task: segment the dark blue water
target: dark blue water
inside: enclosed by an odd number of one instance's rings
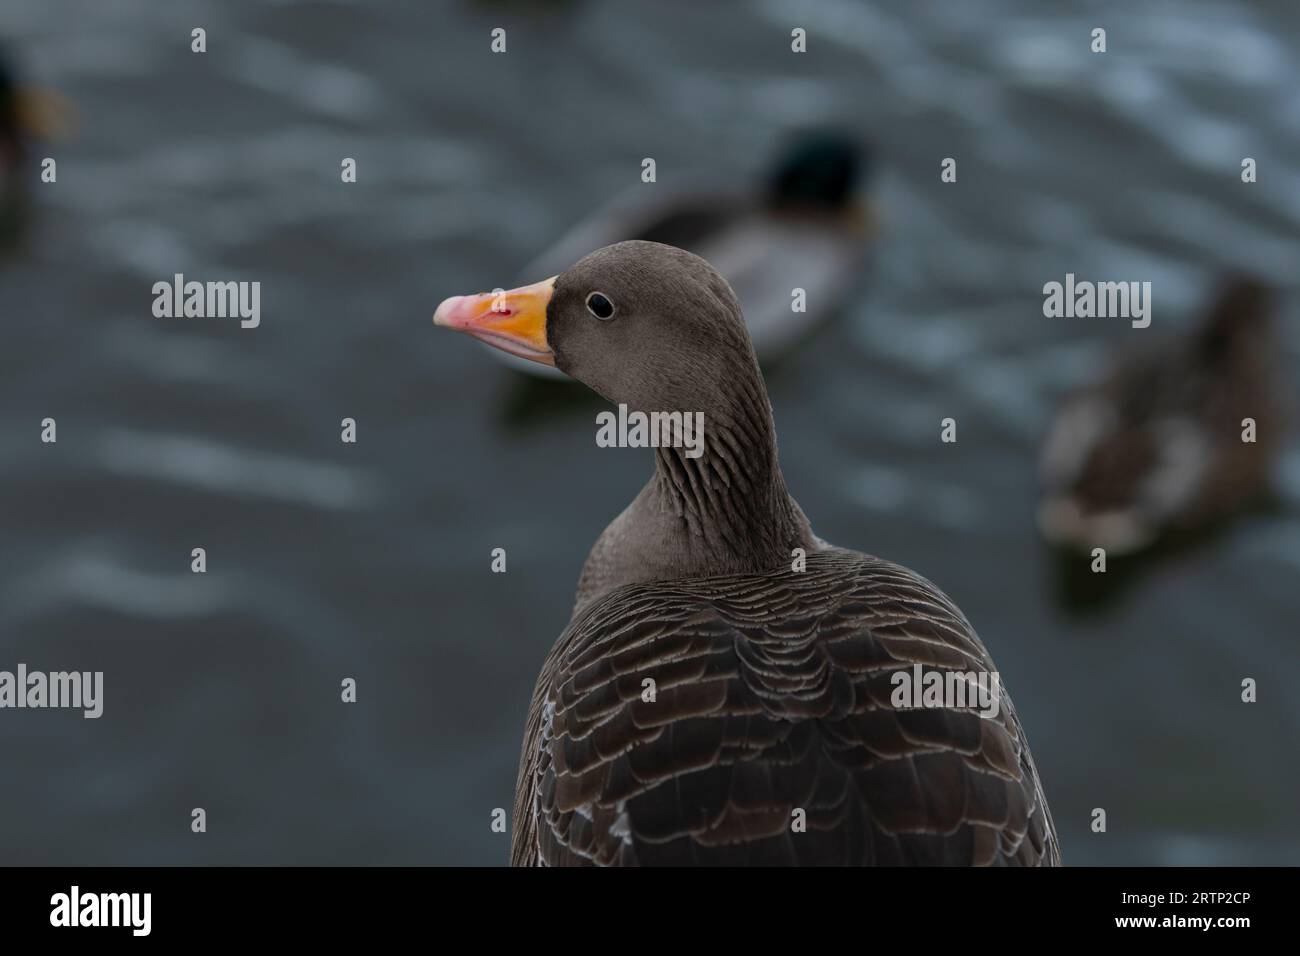
[[[829,122],[874,140],[880,157],[873,198],[883,223],[873,265],[843,316],[769,377],[788,483],[823,537],[910,565],[947,589],[984,636],[1027,728],[1070,863],[1293,863],[1300,859],[1300,713],[1293,690],[1300,682],[1300,459],[1291,451],[1279,469],[1277,502],[1202,545],[1151,565],[1116,597],[1082,610],[1064,601],[1034,527],[1036,446],[1057,398],[1131,337],[1183,329],[1223,268],[1248,267],[1282,289],[1287,368],[1300,371],[1296,292],[1300,291],[1300,12],[1289,2],[1090,3],[1067,15],[1033,2],[481,3],[7,2],[0,31],[32,80],[60,90],[79,112],[73,135],[36,153],[58,157],[58,184],[33,186],[36,214],[23,246],[0,266],[0,666],[105,671],[105,714],[0,710],[0,863],[504,863],[508,837],[490,832],[492,809],[511,806],[523,716],[542,657],[567,620],[578,571],[592,540],[644,483],[648,454],[595,448],[593,405],[553,408],[470,342],[432,329],[429,314],[443,296],[501,286],[573,221],[638,181],[642,156],[656,157],[660,184],[691,176],[755,177],[788,129]],[[1041,286],[1066,274],[1153,281],[1153,326],[1042,317]],[[262,282],[262,324],[152,318],[150,286],[174,275]],[[508,54],[487,53],[492,27],[508,28]],[[791,26],[809,30],[809,53],[789,53]],[[959,442],[940,444],[938,421],[958,418]],[[191,548],[207,548],[208,574],[189,573]],[[939,183],[944,156],[959,158],[958,183]],[[1108,29],[1108,53],[1088,52],[1092,27]],[[192,27],[208,29],[208,54],[189,52]],[[58,444],[38,441],[42,418],[58,419]],[[1258,160],[1259,182],[1240,183],[1241,157]],[[1260,681],[1258,704],[1238,700],[1245,676]],[[341,158],[357,158],[358,183],[340,183]],[[208,833],[190,833],[191,808],[207,809]],[[339,702],[342,678],[358,680],[358,703]],[[339,441],[341,418],[357,419],[358,443]],[[1107,809],[1108,833],[1089,832],[1092,808]],[[494,547],[509,552],[506,575],[489,572]]]

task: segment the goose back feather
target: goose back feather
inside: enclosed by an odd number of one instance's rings
[[[525,733],[517,791],[512,861],[516,865],[800,865],[1053,865],[1060,862],[1054,827],[1020,723],[1005,692],[996,718],[949,709],[899,710],[891,705],[891,674],[918,663],[931,670],[992,671],[990,656],[963,615],[936,586],[904,568],[847,550],[832,549],[808,555],[806,570],[630,585],[615,590],[581,611],[556,643],[538,680]],[[797,833],[791,822],[799,808],[806,812],[806,831]],[[646,679],[654,680],[655,700],[645,700]]]

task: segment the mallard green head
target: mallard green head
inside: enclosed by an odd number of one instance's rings
[[[869,155],[861,144],[845,134],[832,131],[802,133],[788,145],[771,172],[766,191],[767,200],[770,205],[781,208],[833,211],[847,208],[861,182],[867,179],[869,172]]]

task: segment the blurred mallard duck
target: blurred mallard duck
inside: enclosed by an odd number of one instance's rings
[[[0,244],[16,232],[15,222],[19,219],[24,195],[22,169],[26,161],[26,137],[22,127],[20,101],[18,91],[4,57],[0,51]]]
[[[1194,532],[1230,515],[1264,491],[1279,442],[1281,412],[1272,362],[1274,348],[1270,291],[1254,278],[1239,276],[1225,282],[1204,319],[1190,333],[1176,339],[1161,339],[1117,359],[1101,381],[1068,399],[1051,425],[1043,453],[1044,498],[1039,513],[1040,530],[1051,543],[1085,551],[1100,547],[1110,555],[1138,551],[1170,532]],[[1244,419],[1255,420],[1255,442],[1243,441]]]
[[[60,97],[51,92],[20,86],[8,59],[0,49],[0,241],[12,239],[20,230],[26,209],[27,184],[35,179],[36,174],[27,168],[32,143],[55,139],[65,131],[70,119],[70,109]]]
[[[579,224],[523,270],[527,275],[557,275],[592,249],[626,240],[652,241],[684,248],[710,261],[729,281],[741,301],[752,342],[761,364],[771,364],[837,311],[861,276],[872,231],[871,218],[857,193],[869,175],[870,158],[865,148],[852,138],[834,131],[806,132],[791,141],[763,182],[740,188],[729,182],[699,182],[680,188],[641,184]],[[511,365],[527,373],[559,377],[552,369],[504,356]],[[793,289],[805,290],[804,312],[793,311]]]

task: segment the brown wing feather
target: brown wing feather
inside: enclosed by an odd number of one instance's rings
[[[853,552],[833,550],[810,555],[806,572],[628,586],[603,598],[574,620],[555,645],[539,678],[527,723],[516,798],[512,862],[516,865],[1058,864],[1056,836],[1023,731],[1005,694],[996,718],[955,710],[894,710],[890,675],[913,664],[975,672],[994,669],[987,652],[959,610],[937,588],[908,570]],[[806,832],[792,832],[792,811],[806,811]],[[656,700],[642,700],[644,678],[655,680]]]

